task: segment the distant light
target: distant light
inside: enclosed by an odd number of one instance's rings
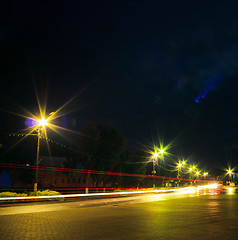
[[[159,153],[160,152],[162,155],[164,153],[164,149],[160,149]]]
[[[189,170],[190,171],[192,171],[194,169],[190,167]]]
[[[154,153],[154,157],[158,157],[158,153]]]
[[[179,162],[178,167],[182,167],[182,164],[180,163]]]
[[[231,187],[227,188],[227,191],[228,189],[227,194],[231,195],[235,194],[236,188],[234,187]]]
[[[184,161],[182,162],[183,166],[186,162]]]

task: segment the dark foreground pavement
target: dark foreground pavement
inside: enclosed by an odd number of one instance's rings
[[[165,195],[157,194],[150,194],[146,196],[114,199],[93,199],[84,201],[78,200],[63,202],[36,203],[3,205],[0,206],[0,239],[4,240],[25,239],[58,239],[60,240],[73,239],[166,239],[170,240],[177,239],[198,239],[202,240],[207,239],[238,239],[238,195],[229,195],[221,194],[197,196],[197,194],[176,195],[170,194]]]

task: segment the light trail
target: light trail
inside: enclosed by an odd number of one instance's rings
[[[223,183],[220,181],[210,180],[190,179],[177,178],[161,176],[145,175],[139,174],[123,173],[104,171],[95,170],[77,169],[66,168],[50,167],[45,167],[42,166],[38,167],[39,170],[50,171],[72,172],[83,173],[89,173],[101,175],[108,175],[134,177],[154,178],[158,179],[171,180],[178,180],[198,182],[204,182]],[[0,163],[0,167],[15,168],[32,169],[36,169],[36,166],[28,166],[21,164],[20,164]]]
[[[54,196],[39,196],[19,197],[6,197],[0,198],[0,201],[22,200],[35,200],[52,199],[71,198],[83,197],[102,196],[110,196],[129,195],[136,194],[155,193],[166,193],[173,192],[176,194],[189,194],[194,193],[197,191],[195,190],[204,189],[210,189],[211,187],[211,185],[203,185],[205,186],[193,187],[178,188],[170,189],[152,190],[140,191],[124,192],[120,192],[100,193],[80,194],[56,195]],[[212,188],[215,188],[215,184],[213,184]],[[217,187],[216,188],[219,186],[217,185],[216,184]]]

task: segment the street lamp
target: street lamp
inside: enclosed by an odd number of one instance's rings
[[[199,178],[200,172],[197,170],[196,174],[197,178],[198,180]]]
[[[205,179],[208,174],[208,172],[204,172],[203,174],[204,178]]]
[[[181,162],[180,164],[179,162],[177,167],[178,171],[177,178],[181,177],[180,176],[180,171],[182,166]]]
[[[178,171],[177,178],[181,177],[180,176],[180,174],[181,168],[185,166],[186,164],[186,163],[183,159],[182,163],[180,160],[177,164],[177,167]]]
[[[230,167],[227,171],[228,176],[229,174],[230,182],[232,181],[232,174],[234,174],[233,169],[230,169]]]
[[[160,153],[163,157],[164,155],[164,149],[160,149],[158,153],[157,151],[155,152],[154,152],[152,157],[153,159],[152,158],[153,162],[153,168],[152,173],[154,177],[154,181],[153,188],[155,188],[155,176],[156,172],[155,167],[155,159],[157,163],[158,161],[158,157]]]
[[[162,156],[162,161],[164,161],[164,156],[165,150],[164,149],[160,149],[159,152]]]
[[[36,122],[38,123],[36,127],[37,135],[37,147],[36,164],[36,170],[34,186],[34,192],[35,196],[37,192],[38,176],[38,172],[39,160],[39,155],[40,143],[42,136],[42,130],[45,129],[46,125],[48,125],[48,123],[47,119],[43,118],[41,119],[40,119]]]
[[[153,155],[153,167],[152,174],[154,177],[153,189],[154,187],[155,189],[155,173],[156,175],[155,166],[155,159],[157,162],[158,155],[159,155],[156,151]]]
[[[160,154],[164,154],[164,149],[161,149],[159,150]]]

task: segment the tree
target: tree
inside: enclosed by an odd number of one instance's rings
[[[144,175],[147,173],[147,169],[148,165],[149,155],[145,150],[141,149],[135,153],[135,154],[132,161],[128,164],[127,171],[131,173],[136,174]],[[144,179],[144,177],[133,177],[130,182],[130,185],[135,185],[133,186],[139,187]]]
[[[119,131],[118,129],[113,126],[98,125],[94,123],[88,123],[82,131],[82,134],[77,144],[80,151],[81,160],[86,169],[91,169],[105,171],[114,171],[120,167],[121,163],[121,157],[125,150],[126,143],[125,139]],[[103,181],[105,185],[106,178],[105,175]],[[88,173],[87,183],[90,175]]]

